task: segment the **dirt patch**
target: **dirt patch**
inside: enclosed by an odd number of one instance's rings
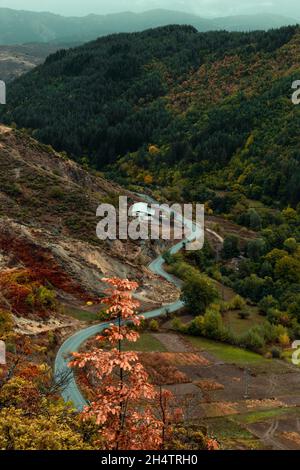
[[[236,402],[216,402],[218,403],[206,404],[205,407],[205,413],[206,417],[214,417],[231,415],[238,414],[238,403]]]
[[[289,445],[295,446],[296,449],[300,449],[300,434],[296,432],[283,432],[281,435],[282,438],[288,441]]]
[[[247,426],[247,429],[262,440],[264,446],[274,450],[300,450],[300,420],[298,416],[289,415],[285,415],[280,417],[276,417],[272,419],[261,421]]]
[[[190,352],[192,348],[178,335],[170,333],[156,333],[152,335],[157,339],[165,346],[168,351],[173,352]]]
[[[194,383],[203,391],[207,391],[224,390],[224,385],[212,380],[206,380],[204,379]]]
[[[153,383],[157,385],[161,385],[187,383],[189,382],[189,379],[185,373],[181,371],[176,367],[175,354],[171,353],[139,353],[139,357],[146,370],[150,377]]]
[[[44,322],[40,321],[30,320],[25,318],[19,317],[14,316],[15,327],[14,330],[17,334],[18,333],[25,335],[33,336],[51,331],[61,330],[61,329],[74,327],[75,326],[78,328],[82,325],[74,320],[70,321],[66,321],[60,318],[53,318]]]
[[[3,134],[8,133],[12,131],[12,129],[4,125],[0,125],[0,133]]]

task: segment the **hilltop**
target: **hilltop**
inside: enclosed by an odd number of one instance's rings
[[[169,26],[139,33],[112,35],[70,50],[62,50],[48,57],[45,63],[14,82],[8,88],[8,105],[2,110],[0,115],[5,122],[32,129],[32,136],[59,150],[65,150],[76,160],[82,158],[97,169],[109,168],[109,175],[124,183],[131,182],[142,184],[146,181],[170,190],[166,196],[174,200],[207,200],[207,190],[221,190],[233,188],[250,197],[271,204],[275,203],[296,205],[299,201],[300,183],[299,162],[297,156],[299,141],[297,129],[299,108],[291,103],[291,84],[300,76],[300,31],[298,27],[287,27],[267,32],[237,33],[219,32],[199,33],[192,26]]]

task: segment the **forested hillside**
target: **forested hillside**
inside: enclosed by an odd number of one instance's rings
[[[75,159],[87,162],[99,169],[115,163],[121,157],[113,174],[140,183],[146,178],[154,184],[176,187],[176,198],[200,200],[206,195],[199,188],[199,182],[213,190],[239,186],[247,196],[272,204],[276,201],[296,205],[299,200],[300,186],[298,120],[300,109],[291,102],[291,83],[300,76],[300,30],[296,27],[287,27],[267,32],[239,33],[216,32],[199,33],[192,27],[169,26],[134,34],[112,35],[71,50],[62,50],[48,57],[46,63],[12,83],[8,89],[8,103],[0,117],[7,123],[33,129],[33,136],[46,143],[51,143],[56,149],[68,151]]]

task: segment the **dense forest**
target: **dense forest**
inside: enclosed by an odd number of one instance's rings
[[[191,26],[169,26],[141,33],[112,35],[71,50],[61,50],[48,57],[45,64],[17,80],[8,87],[7,107],[1,111],[0,117],[7,123],[31,129],[33,136],[57,149],[66,151],[79,161],[85,162],[101,170],[109,166],[112,175],[122,181],[151,182],[155,185],[177,187],[173,199],[202,200],[207,189],[229,189],[238,185],[247,196],[269,204],[280,203],[296,206],[299,200],[300,180],[298,139],[299,107],[292,105],[292,81],[300,77],[299,45],[300,31],[298,27],[286,27],[266,32],[237,33],[219,32],[199,33]],[[110,166],[118,160],[117,167]]]

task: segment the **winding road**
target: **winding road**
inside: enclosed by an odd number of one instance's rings
[[[79,331],[65,341],[61,346],[57,354],[55,361],[55,376],[57,379],[70,371],[70,377],[67,385],[62,394],[63,399],[67,402],[71,401],[79,412],[87,405],[87,403],[77,385],[74,374],[67,365],[70,360],[70,354],[79,350],[81,345],[90,338],[101,332],[108,327],[111,322],[105,322]],[[180,288],[181,284],[180,280],[165,271],[163,267],[164,262],[163,256],[159,256],[149,265],[149,269],[154,273],[164,278],[176,286]],[[169,253],[174,254],[178,252],[185,246],[187,242],[191,242],[196,239],[203,230],[203,227],[197,227],[193,221],[184,219],[184,223],[191,231],[191,235],[186,239],[181,241],[170,248]],[[167,312],[175,312],[182,308],[184,304],[180,299],[175,302],[161,307],[154,310],[143,313],[144,318],[155,318]],[[216,237],[220,241],[224,241],[216,232],[206,229]],[[148,202],[153,203],[157,203],[152,198],[140,195]],[[172,214],[176,220],[181,220],[182,216],[173,211]]]

